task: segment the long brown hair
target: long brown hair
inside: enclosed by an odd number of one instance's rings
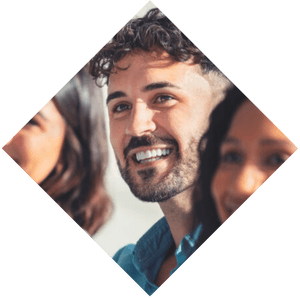
[[[92,235],[106,222],[112,210],[112,205],[105,187],[104,177],[108,160],[108,152],[102,101],[99,89],[87,74],[83,68],[79,73],[72,78],[56,95],[52,100],[65,120],[66,124],[66,133],[63,148],[58,163],[49,175],[40,185],[76,222],[80,226]]]
[[[197,219],[203,224],[203,231],[198,242],[198,246],[205,242],[221,225],[213,197],[211,191],[211,186],[213,177],[218,167],[220,160],[220,147],[230,127],[233,118],[236,112],[241,105],[247,98],[238,88],[234,86],[227,91],[225,99],[220,104],[216,106],[210,116],[210,122],[209,127],[201,139],[199,145],[198,150],[200,157],[200,166],[198,172],[198,177],[193,196],[196,204],[195,211]]]

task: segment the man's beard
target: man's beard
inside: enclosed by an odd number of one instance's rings
[[[152,136],[144,136],[140,137],[133,137],[128,145],[124,150],[124,156],[127,164],[122,168],[119,160],[117,159],[118,166],[122,177],[128,185],[132,193],[141,200],[147,202],[163,202],[177,195],[192,186],[195,181],[199,164],[199,160],[197,148],[198,148],[198,142],[193,139],[190,143],[185,153],[186,158],[183,158],[179,152],[178,142],[173,139],[165,138],[159,138]],[[137,182],[131,172],[129,160],[132,159],[126,155],[131,150],[143,146],[154,146],[154,145],[163,144],[176,146],[173,150],[176,160],[171,170],[154,183],[153,183],[158,175],[159,177],[159,172],[156,167],[150,167],[137,171],[137,175],[142,179],[142,183]]]

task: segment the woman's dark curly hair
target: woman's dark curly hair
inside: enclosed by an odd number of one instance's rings
[[[225,138],[230,126],[235,113],[240,106],[247,98],[237,87],[229,89],[224,100],[215,108],[211,114],[210,119],[209,128],[200,140],[198,151],[200,156],[200,164],[198,174],[199,174],[193,197],[195,198],[196,208],[195,210],[197,219],[203,224],[203,232],[199,241],[199,246],[204,242],[218,229],[221,224],[217,212],[211,190],[211,183],[220,161],[220,148],[222,143]]]
[[[129,53],[135,50],[142,50],[148,52],[159,49],[165,51],[175,60],[180,62],[184,62],[192,58],[194,63],[200,64],[202,71],[205,73],[212,71],[220,72],[212,62],[185,36],[159,9],[155,8],[149,11],[144,17],[130,20],[113,38],[110,42],[106,44],[90,62],[90,66],[89,70],[91,75],[97,80],[97,85],[102,86],[108,83],[109,79],[109,75],[116,71],[114,69],[122,69],[116,64]]]
[[[91,235],[95,233],[107,219],[111,212],[112,208],[111,200],[107,193],[104,182],[104,177],[108,159],[107,141],[101,95],[95,93],[100,91],[84,69],[78,72],[56,95],[52,100],[63,117],[66,124],[66,131],[65,138],[61,154],[58,163],[49,175],[40,185],[76,222],[80,226],[84,229]]]

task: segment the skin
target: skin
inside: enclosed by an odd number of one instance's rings
[[[193,229],[193,206],[191,194],[199,165],[197,147],[200,139],[208,124],[208,116],[220,99],[227,82],[217,82],[218,76],[203,75],[199,66],[189,62],[175,62],[167,53],[156,51],[149,53],[141,51],[128,54],[119,62],[119,66],[128,69],[124,70],[117,69],[109,78],[107,103],[108,107],[110,124],[110,138],[122,176],[128,184],[135,196],[147,201],[159,193],[158,201],[169,225],[175,243],[175,247],[166,258],[158,274],[155,283],[159,286],[168,278],[171,270],[176,264],[175,251],[183,237]],[[171,148],[171,154],[162,159],[140,164],[133,158],[137,152],[156,149]],[[131,147],[131,141],[138,140],[146,136],[152,141],[151,145],[136,145]],[[170,194],[165,196],[165,192]]]
[[[212,181],[212,193],[221,223],[225,222],[231,214],[235,211],[262,185],[297,148],[289,140],[251,101],[246,100],[237,111],[227,134],[220,148],[220,162]]]
[[[65,136],[66,127],[65,122],[52,100],[51,100],[8,142],[2,149],[15,160],[20,166],[33,180],[39,184],[49,175],[58,162]]]

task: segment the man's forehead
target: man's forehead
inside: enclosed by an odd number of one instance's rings
[[[187,90],[190,81],[196,82],[190,76],[186,75],[186,70],[182,70],[182,73],[177,70],[169,72],[169,70],[164,71],[160,68],[161,69],[156,69],[142,70],[140,74],[138,70],[135,75],[133,71],[131,74],[124,72],[124,76],[122,76],[122,71],[118,74],[114,75],[109,82],[108,87],[108,95],[107,102],[113,98],[117,95],[119,96],[117,98],[137,92],[146,93],[164,88]],[[201,82],[199,82],[200,87]],[[111,95],[114,94],[114,97]]]

